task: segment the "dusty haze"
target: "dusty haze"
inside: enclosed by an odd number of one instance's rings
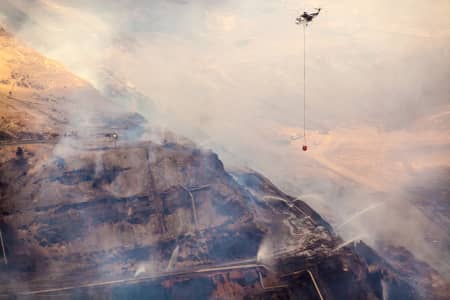
[[[377,240],[387,240],[406,246],[450,277],[450,266],[441,262],[449,260],[449,225],[450,146],[450,2],[446,0],[426,1],[305,1],[175,1],[105,1],[45,0],[5,0],[0,5],[0,21],[19,38],[44,54],[59,61],[104,92],[111,79],[106,74],[113,74],[130,88],[148,96],[148,105],[121,99],[122,104],[147,116],[153,124],[171,129],[219,153],[228,166],[247,166],[262,172],[287,191],[304,199],[328,219],[345,238],[361,237],[375,245]],[[302,29],[294,24],[296,14],[306,8],[323,7],[322,14],[307,30],[307,54],[308,86],[307,116],[310,152],[301,152],[302,141],[294,138],[302,132],[303,116],[303,50]],[[442,204],[438,217],[422,206]]]

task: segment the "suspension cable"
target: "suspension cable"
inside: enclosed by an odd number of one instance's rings
[[[304,78],[303,83],[303,116],[304,138],[304,142],[305,146],[307,144],[306,137],[306,79],[307,81],[306,76],[306,29],[307,23],[304,23],[303,29],[304,47],[303,55],[304,53],[303,68],[304,66],[303,75]]]

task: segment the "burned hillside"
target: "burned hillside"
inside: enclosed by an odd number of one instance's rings
[[[84,81],[71,74],[60,65],[43,57],[22,45],[5,32],[0,33],[1,75],[5,80],[0,82],[0,226],[3,262],[0,266],[0,297],[20,299],[58,297],[64,299],[133,299],[140,298],[183,299],[384,299],[385,291],[394,285],[401,286],[404,299],[419,299],[421,295],[400,276],[378,261],[369,261],[373,250],[361,251],[344,243],[327,222],[304,202],[281,191],[266,178],[251,170],[228,171],[216,154],[172,133],[147,126],[145,119],[136,113],[125,112]]]

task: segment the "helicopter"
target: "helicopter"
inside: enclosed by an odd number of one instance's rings
[[[296,24],[304,24],[307,26],[309,22],[310,22],[317,16],[318,16],[321,10],[321,8],[315,8],[317,12],[313,12],[309,13],[305,11],[303,14],[299,15],[296,19]]]
[[[304,76],[303,85],[303,115],[304,113],[303,120],[303,134],[304,144],[302,147],[303,152],[308,150],[306,135],[306,29],[308,25],[314,18],[318,16],[321,11],[321,8],[315,8],[316,12],[311,12],[309,13],[305,11],[300,15],[296,17],[295,22],[298,25],[303,24],[303,28],[304,52],[303,50],[304,55],[303,59],[304,59],[303,70]],[[297,139],[298,137],[294,138]]]

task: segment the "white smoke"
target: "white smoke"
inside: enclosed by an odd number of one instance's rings
[[[438,174],[440,169],[449,167],[450,144],[448,119],[450,86],[450,17],[450,2],[443,0],[433,2],[415,1],[307,1],[299,6],[296,1],[199,1],[102,1],[42,0],[38,1],[8,0],[0,3],[0,20],[20,38],[47,55],[62,62],[71,70],[104,91],[110,78],[105,78],[105,68],[154,102],[138,110],[161,128],[166,127],[218,152],[227,165],[245,165],[262,172],[287,192],[304,199],[335,225],[351,220],[340,232],[346,238],[365,234],[367,240],[387,239],[409,248],[417,255],[450,274],[450,267],[436,261],[448,261],[448,253],[430,246],[425,240],[428,235],[438,236],[439,240],[449,238],[435,223],[411,202],[407,187],[421,184],[420,175],[427,172]],[[310,150],[304,154],[291,138],[302,131],[302,94],[303,46],[299,28],[293,23],[298,10],[317,6],[323,7],[322,15],[308,30],[308,53],[307,118]],[[351,215],[381,202],[385,203],[352,220]],[[17,10],[27,17],[17,21]]]

